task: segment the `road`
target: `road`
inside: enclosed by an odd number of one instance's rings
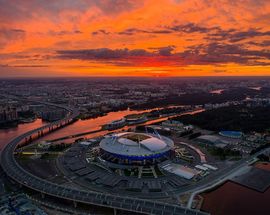
[[[125,196],[106,194],[108,193],[102,193],[91,191],[80,190],[73,188],[67,187],[50,182],[33,175],[25,170],[19,165],[14,157],[14,152],[20,142],[32,135],[49,128],[58,125],[75,120],[79,113],[78,111],[64,106],[43,102],[47,105],[51,105],[68,110],[69,114],[63,119],[46,125],[28,132],[15,138],[10,143],[6,145],[1,154],[1,164],[3,169],[7,175],[20,184],[29,188],[48,195],[73,201],[113,208],[145,214],[162,214],[160,215],[171,214],[182,215],[189,214],[202,215],[207,213],[202,212],[182,207],[178,205],[162,202],[150,200],[144,200]],[[206,178],[206,180],[202,180],[193,185],[169,193],[172,195],[178,195],[186,193],[193,193],[193,198],[198,193],[206,190],[218,185],[228,178],[231,175],[246,165],[254,158],[262,152],[259,152],[249,158],[238,162],[234,165],[227,169],[224,169],[215,174]]]
[[[164,215],[168,214],[183,215],[189,214],[200,215],[205,215],[206,213],[185,208],[178,205],[169,203],[139,199],[125,196],[106,194],[108,193],[102,193],[91,191],[87,191],[56,184],[40,178],[30,173],[21,167],[17,162],[14,156],[14,152],[20,143],[30,136],[35,134],[48,128],[54,126],[75,120],[79,113],[77,110],[68,109],[61,106],[61,107],[66,109],[71,113],[63,119],[25,133],[17,137],[5,146],[1,154],[1,165],[6,174],[15,181],[20,184],[31,189],[47,195],[76,202],[78,202],[116,209],[120,209],[125,211],[129,211],[146,214],[159,214]],[[50,102],[45,104],[50,105]]]

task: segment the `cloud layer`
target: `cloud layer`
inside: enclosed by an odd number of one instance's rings
[[[0,63],[2,69],[14,68],[14,74],[24,72],[28,67],[35,76],[35,71],[45,70],[47,74],[54,75],[54,71],[61,71],[61,74],[96,75],[102,70],[103,75],[127,75],[136,73],[140,75],[152,75],[153,71],[163,71],[166,76],[186,75],[270,75],[270,2],[263,0],[241,0],[237,1],[227,0],[218,1],[202,0],[82,0],[75,1],[71,0],[55,1],[40,0],[18,1],[0,0]],[[123,71],[131,71],[129,74]]]

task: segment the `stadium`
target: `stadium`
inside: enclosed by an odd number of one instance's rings
[[[239,131],[221,131],[220,130],[219,135],[226,137],[237,139],[240,139],[243,135],[243,133]]]
[[[170,158],[173,152],[174,144],[172,140],[166,137],[156,134],[128,132],[120,133],[105,137],[100,143],[100,157],[108,162],[119,164],[130,165],[150,165],[158,163]]]

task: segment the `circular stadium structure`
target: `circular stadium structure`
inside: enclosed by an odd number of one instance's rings
[[[243,135],[243,133],[239,131],[221,131],[220,130],[219,135],[226,137],[237,139],[240,139]]]
[[[153,164],[158,163],[167,159],[171,156],[173,149],[174,144],[172,140],[166,137],[160,135],[140,133],[129,132],[121,133],[106,137],[100,142],[100,146],[101,156],[104,160],[115,163],[120,164],[126,164],[149,165]]]

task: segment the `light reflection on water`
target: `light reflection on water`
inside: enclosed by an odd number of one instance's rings
[[[39,141],[47,139],[55,139],[73,134],[85,132],[93,130],[97,130],[101,128],[101,126],[114,120],[116,120],[120,119],[125,116],[131,114],[137,114],[145,112],[149,112],[153,110],[163,109],[161,108],[152,108],[154,109],[144,110],[126,110],[115,112],[111,112],[104,116],[99,117],[92,119],[83,120],[79,120],[74,123],[59,130],[51,133],[42,138],[39,139]],[[7,129],[0,129],[0,149],[14,138],[26,132],[31,130],[42,126],[47,124],[40,119],[38,119],[35,121],[30,123],[20,124],[16,127]],[[183,107],[181,106],[168,106],[171,107]],[[101,135],[105,133],[104,132],[99,134]]]
[[[0,129],[0,149],[14,138],[26,132],[42,126],[46,124],[46,123],[41,120],[42,119],[38,119],[33,122],[29,123],[20,124],[16,127],[7,129]]]
[[[261,193],[256,191],[237,184],[229,181],[222,185],[222,186],[211,192],[203,195],[204,201],[202,206],[202,210],[205,211],[210,212],[211,215],[263,215],[270,214],[270,208],[268,204],[270,197],[270,188],[263,193]]]

